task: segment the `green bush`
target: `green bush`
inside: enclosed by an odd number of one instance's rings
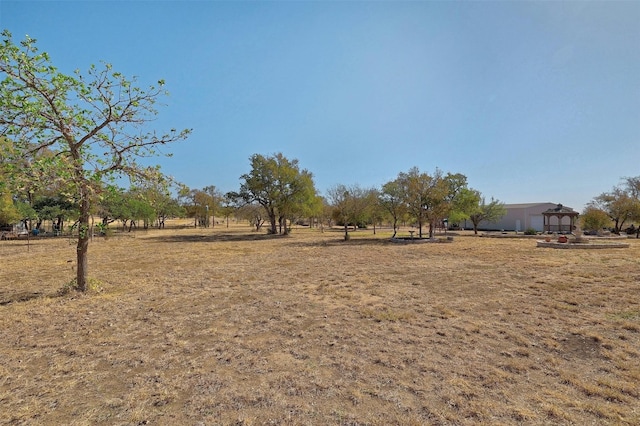
[[[525,236],[526,235],[537,235],[537,231],[536,230],[532,228],[529,228],[524,231]]]

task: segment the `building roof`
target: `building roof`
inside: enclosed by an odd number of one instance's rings
[[[561,204],[557,204],[556,208],[551,208],[543,212],[543,214],[549,214],[549,215],[553,214],[574,215],[578,215],[578,212],[569,207],[564,206]]]
[[[508,209],[516,209],[520,208],[523,209],[544,205],[557,205],[556,203],[546,202],[540,202],[538,203],[531,203],[511,204],[505,204],[504,207]]]

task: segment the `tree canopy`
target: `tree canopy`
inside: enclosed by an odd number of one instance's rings
[[[474,233],[477,234],[478,226],[481,222],[496,222],[505,215],[507,211],[503,203],[498,200],[491,198],[491,200],[487,203],[482,195],[478,192],[477,194],[478,198],[476,203],[473,207],[469,216],[469,218],[473,225]]]
[[[160,135],[147,127],[157,114],[156,105],[159,98],[167,94],[162,80],[147,89],[138,88],[135,78],[130,80],[106,63],[99,67],[91,65],[85,75],[78,70],[72,75],[63,74],[53,65],[48,54],[38,50],[35,39],[27,37],[18,44],[13,43],[11,32],[4,30],[0,50],[0,134],[11,144],[2,154],[5,172],[14,187],[28,182],[32,186],[42,184],[37,177],[50,176],[59,182],[79,209],[79,236],[77,246],[77,288],[86,290],[88,269],[89,221],[92,206],[96,201],[105,183],[123,175],[133,176],[143,179],[157,179],[160,174],[156,167],[146,167],[139,163],[140,158],[159,155],[161,146],[186,138],[191,130],[172,130]]]
[[[328,190],[328,197],[332,205],[333,209],[332,215],[338,224],[343,226],[344,230],[344,240],[350,240],[348,229],[349,225],[356,227],[361,226],[367,223],[372,207],[376,201],[376,192],[372,189],[364,189],[357,185],[347,186],[339,183]]]
[[[264,208],[269,219],[270,227],[269,232],[273,234],[279,233],[284,234],[288,233],[287,221],[308,211],[313,210],[319,201],[311,173],[305,169],[300,170],[297,159],[289,160],[281,152],[271,156],[266,156],[259,154],[255,154],[250,157],[251,171],[241,176],[242,181],[239,193],[229,193],[232,197],[241,200],[246,204],[257,203]]]
[[[624,178],[622,184],[614,187],[610,192],[603,193],[597,196],[587,205],[587,209],[591,210],[596,209],[606,212],[613,223],[615,233],[620,233],[624,228],[625,224],[633,222],[640,222],[640,176]]]
[[[456,206],[462,207],[460,195],[467,186],[466,176],[459,174],[444,173],[438,169],[432,174],[421,172],[415,167],[406,172],[400,173],[392,185],[399,185],[398,191],[401,196],[408,214],[416,220],[419,230],[419,237],[422,237],[422,229],[425,224],[429,224],[429,237],[433,237],[436,225],[448,216]]]

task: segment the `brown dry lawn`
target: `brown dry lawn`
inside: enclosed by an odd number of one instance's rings
[[[91,275],[100,281],[101,292],[55,296],[73,276],[74,245],[64,238],[0,243],[0,423],[58,425],[210,425],[359,425],[586,424],[640,425],[640,241],[630,240],[630,249],[571,251],[536,248],[534,240],[458,237],[450,244],[393,244],[386,235],[361,230],[346,244],[339,233],[297,229],[290,237],[270,237],[249,232],[248,227],[168,230],[94,240],[90,248]]]

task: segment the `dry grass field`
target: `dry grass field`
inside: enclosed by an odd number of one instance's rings
[[[251,233],[248,227],[206,229],[164,230],[94,240],[90,248],[90,272],[98,289],[88,294],[57,294],[74,277],[74,245],[64,238],[0,242],[0,424],[21,425],[450,425],[501,424],[598,425],[640,425],[640,241],[631,240],[629,249],[593,250],[558,250],[538,248],[533,240],[456,237],[451,244],[394,244],[385,235],[359,230],[349,242],[341,242],[341,233],[302,229],[285,238]]]

